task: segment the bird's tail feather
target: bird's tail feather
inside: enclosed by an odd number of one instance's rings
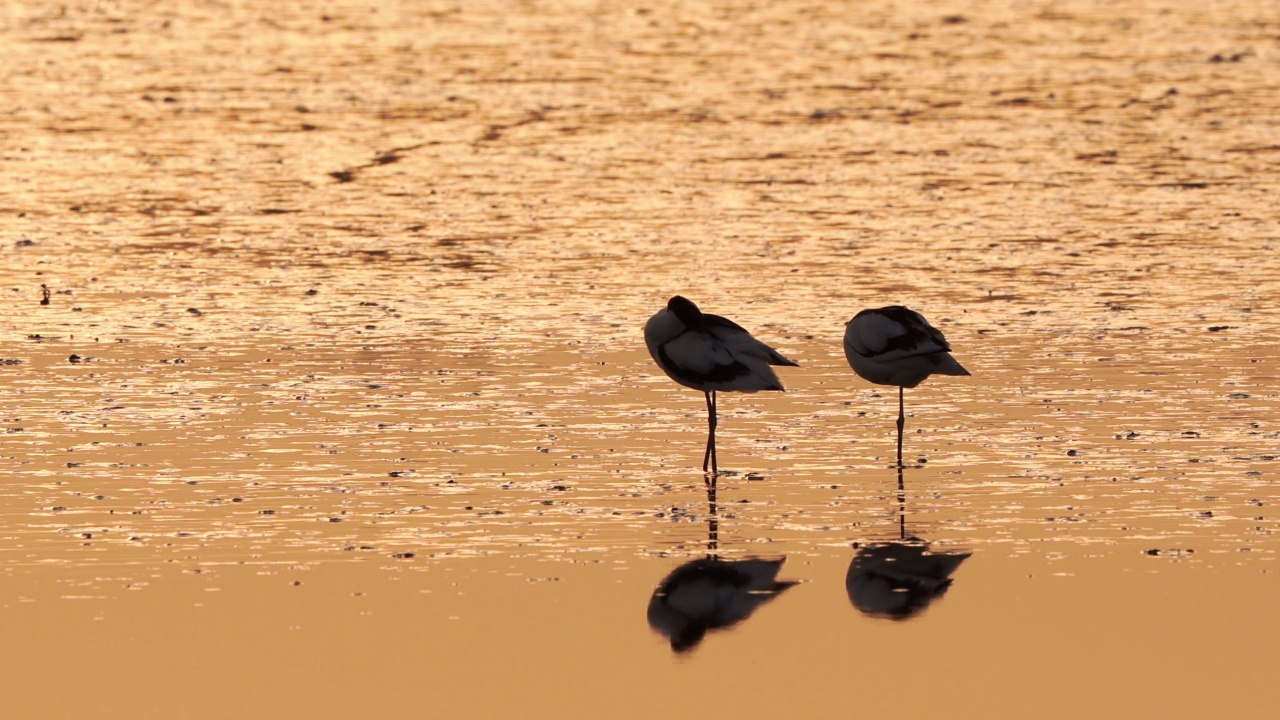
[[[943,354],[939,356],[940,362],[936,369],[932,371],[937,374],[956,376],[971,376],[970,372],[962,366],[949,354]]]

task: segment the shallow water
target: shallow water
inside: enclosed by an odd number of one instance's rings
[[[901,717],[1268,716],[1277,710],[1267,687],[1280,625],[1275,621],[1280,271],[1276,214],[1280,11],[1252,2],[933,3],[478,3],[16,2],[0,14],[4,83],[0,338],[4,487],[0,488],[0,594],[9,703],[15,717],[492,716],[649,717],[666,712],[805,716],[892,713]],[[702,398],[662,377],[645,352],[639,327],[677,291],[738,322],[803,365],[781,370],[788,393],[723,394],[714,509],[699,473],[706,421]],[[909,392],[903,497],[893,466],[895,392],[856,379],[841,356],[842,323],[862,307],[907,303],[943,329],[973,378],[935,378]],[[648,624],[647,607],[664,577],[711,552],[728,561],[786,556],[777,580],[798,582],[682,654]],[[865,614],[848,595],[846,574],[923,545],[953,566],[931,581],[939,596],[906,621]]]

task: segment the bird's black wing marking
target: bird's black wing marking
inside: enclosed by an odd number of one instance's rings
[[[866,312],[875,312],[900,325],[906,331],[902,334],[888,338],[884,347],[881,351],[866,353],[863,357],[874,357],[891,352],[902,352],[904,357],[935,354],[951,351],[950,345],[940,331],[927,324],[919,314],[903,306],[889,306],[878,310],[864,311],[860,315]],[[936,344],[936,348],[915,352],[921,345],[930,343]]]
[[[706,580],[718,585],[745,588],[750,584],[751,579],[749,575],[738,570],[731,565],[722,561],[703,559],[684,564],[675,570],[663,580],[658,589],[658,594],[665,595],[669,593],[671,589],[681,584],[697,580]]]
[[[666,343],[658,346],[658,355],[662,364],[673,369],[684,379],[690,382],[702,384],[711,383],[726,383],[738,378],[751,374],[750,368],[736,360],[729,364],[714,364],[710,371],[704,372],[690,369],[675,362],[666,351]]]
[[[703,326],[709,330],[713,331],[717,329],[740,332],[745,335],[760,346],[768,364],[778,366],[799,366],[799,363],[786,358],[776,350],[753,337],[746,329],[726,318],[715,315],[703,314]]]
[[[890,587],[894,597],[900,604],[877,614],[896,619],[904,619],[916,615],[945,594],[953,582],[951,578],[942,578],[935,581],[926,581],[916,578],[901,578],[874,571],[867,571],[867,577],[882,582]]]
[[[750,334],[747,330],[729,319],[717,315],[703,313],[703,325],[709,328],[714,328],[718,327],[738,331],[745,333]]]
[[[951,351],[948,343],[940,337],[932,337],[928,334],[911,327],[906,334],[889,338],[884,349],[879,352],[869,354],[870,357],[896,351],[903,353],[902,357],[906,357],[937,354]],[[921,345],[927,343],[931,346],[927,349],[915,352]]]

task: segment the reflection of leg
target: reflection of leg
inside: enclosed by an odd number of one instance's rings
[[[900,470],[903,466],[903,437],[905,421],[904,402],[904,388],[900,386],[899,391],[899,415],[897,421],[897,429],[898,433],[897,442],[897,450],[898,466]]]
[[[709,431],[703,466],[704,473],[709,472],[714,474],[718,472],[715,445],[715,431],[718,423],[715,391],[705,392],[708,414]]]
[[[716,484],[713,478],[707,486],[708,512],[708,532],[707,551],[708,557],[715,558],[718,554],[718,520],[716,491]]]

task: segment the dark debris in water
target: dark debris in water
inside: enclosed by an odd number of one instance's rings
[[[1152,548],[1145,551],[1144,554],[1152,556],[1177,557],[1194,554],[1196,551],[1190,548],[1184,549],[1177,548],[1167,549]]]
[[[419,149],[433,143],[420,143],[413,145],[395,148],[378,153],[371,162],[341,170],[331,172],[327,174],[339,183],[349,183],[355,181],[359,172],[367,169],[396,163],[404,157],[403,153]]]

